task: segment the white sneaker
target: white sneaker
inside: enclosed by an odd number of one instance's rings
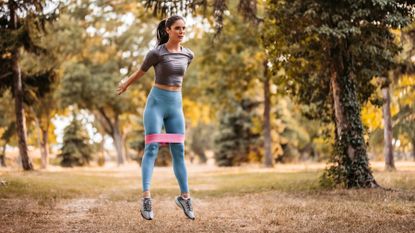
[[[143,218],[147,220],[151,220],[155,217],[154,216],[152,209],[152,203],[151,198],[142,198],[141,206],[140,208],[140,212]]]
[[[186,216],[190,219],[195,220],[195,217],[192,206],[192,202],[191,198],[185,199],[180,196],[177,196],[175,199],[175,203],[181,208],[182,208]]]

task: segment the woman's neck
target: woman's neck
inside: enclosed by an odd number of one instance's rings
[[[181,47],[180,43],[176,43],[169,40],[170,41],[166,42],[166,46],[169,51],[175,52],[179,52],[181,51]]]

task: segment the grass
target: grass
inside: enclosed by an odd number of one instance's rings
[[[188,222],[180,232],[249,232],[253,231],[268,232],[408,232],[415,231],[415,169],[415,163],[397,164],[398,172],[383,172],[380,166],[374,166],[374,175],[379,184],[392,190],[375,189],[327,190],[318,186],[323,164],[312,168],[295,165],[279,165],[273,169],[262,169],[253,167],[231,168],[218,168],[210,166],[189,166],[189,184],[199,218],[194,222]],[[0,181],[5,181],[6,185],[0,185],[0,229],[12,232],[38,232],[67,232],[172,232],[177,231],[182,218],[171,200],[178,192],[178,186],[171,168],[156,168],[153,175],[152,190],[156,215],[159,221],[143,222],[137,213],[139,197],[140,179],[138,166],[132,165],[124,167],[111,169],[64,169],[56,171],[36,171],[32,172],[0,171]]]
[[[68,198],[93,197],[103,194],[107,194],[116,200],[136,198],[140,185],[140,178],[138,168],[130,168],[126,170],[120,169],[102,169],[89,171],[85,170],[71,169],[59,171],[41,171],[25,172],[19,171],[0,172],[0,178],[8,184],[0,187],[0,198],[66,199]],[[268,169],[260,172],[247,168],[238,169],[232,168],[218,168],[217,170],[193,174],[189,172],[189,184],[192,193],[200,198],[235,196],[268,191],[293,192],[307,192],[324,191],[319,185],[319,178],[323,170],[290,172],[280,172]],[[405,190],[415,190],[415,169],[414,171],[408,170],[393,172],[375,171],[376,180],[384,187]],[[152,187],[153,195],[163,196],[170,196],[178,193],[178,185],[170,168],[156,168],[153,176]]]
[[[118,185],[120,181],[119,178],[113,177],[104,177],[97,175],[84,174],[80,173],[60,172],[52,172],[34,171],[32,172],[8,172],[1,175],[2,179],[6,181],[7,185],[4,187],[0,188],[0,198],[27,198],[42,199],[65,198],[69,198],[93,196],[97,195],[102,192],[111,187]]]
[[[128,176],[123,171],[115,172],[103,170],[102,171],[92,172],[69,171],[61,172],[33,171],[35,172],[5,172],[1,176],[8,184],[0,189],[0,198],[12,198],[57,199],[88,197],[94,197],[103,193],[111,194],[109,196],[117,200],[128,199],[139,192],[139,181],[140,177],[138,175]],[[321,172],[276,173],[272,172],[253,173],[248,170],[236,173],[220,174],[211,173],[207,175],[201,175],[191,176],[190,182],[191,192],[201,198],[210,197],[219,197],[241,195],[248,193],[260,192],[273,190],[284,191],[301,191],[314,190],[318,189],[318,178]],[[178,186],[174,176],[171,174],[166,177],[154,177],[152,193],[158,196],[170,196],[176,194]],[[168,169],[160,168],[164,173],[168,173]]]

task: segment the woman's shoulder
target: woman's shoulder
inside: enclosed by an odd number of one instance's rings
[[[152,48],[148,50],[146,57],[151,57],[155,59],[159,59],[161,57],[162,53],[161,46],[159,45],[157,46]]]
[[[149,52],[153,53],[158,55],[161,54],[163,46],[164,45],[157,45],[157,46],[149,50]]]
[[[194,58],[194,52],[189,48],[183,46],[183,52],[186,54],[192,59]]]

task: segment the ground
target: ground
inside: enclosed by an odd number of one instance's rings
[[[384,172],[382,163],[373,163],[374,174],[379,184],[392,190],[379,189],[359,190],[324,189],[319,186],[318,179],[325,164],[278,165],[270,170],[254,166],[235,168],[220,168],[210,165],[189,165],[189,182],[194,202],[194,207],[197,217],[195,221],[186,219],[183,213],[174,203],[174,197],[178,192],[178,187],[171,168],[156,168],[154,172],[152,190],[155,219],[151,221],[143,220],[139,213],[140,170],[138,165],[131,164],[119,167],[61,169],[57,167],[52,167],[46,171],[23,172],[4,169],[0,171],[0,232],[237,232],[411,232],[415,232],[415,162],[397,162],[397,172]]]

